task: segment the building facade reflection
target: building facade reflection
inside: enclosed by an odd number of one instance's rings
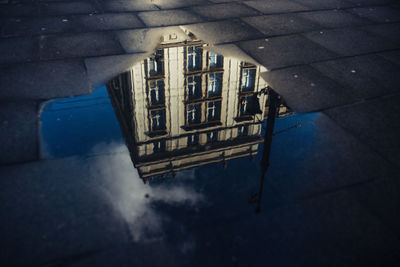
[[[259,144],[263,142],[261,134],[262,124],[267,114],[268,94],[263,93],[268,85],[260,76],[260,67],[232,58],[225,57],[209,51],[207,44],[191,35],[184,37],[171,34],[164,36],[155,53],[148,58],[136,64],[128,71],[115,78],[106,85],[111,97],[115,111],[119,120],[134,164],[145,182],[149,177],[171,173],[174,175],[178,171],[211,163],[222,162],[225,166],[229,160],[244,157],[253,158],[257,153]],[[251,98],[257,93],[261,113],[255,115],[250,112]],[[278,113],[282,117],[290,111],[282,104]]]

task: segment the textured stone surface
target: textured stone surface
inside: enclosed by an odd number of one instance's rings
[[[103,1],[102,6],[103,4],[104,9],[109,12],[123,12],[138,11],[157,10],[157,8],[154,4],[149,1],[145,0],[137,0],[133,1],[119,0],[110,0],[106,1]]]
[[[104,84],[121,73],[126,71],[130,68],[137,62],[145,58],[147,54],[134,54],[130,55],[121,55],[115,56],[97,57],[89,58],[85,60],[85,64],[87,71],[90,83],[92,88],[95,88]]]
[[[1,40],[0,45],[0,64],[8,63],[21,62],[26,62],[38,59],[39,42],[37,38],[14,38],[10,39]]]
[[[384,24],[372,25],[363,27],[363,30],[379,36],[397,44],[397,48],[399,47],[400,43],[400,23],[394,23],[392,24]]]
[[[270,84],[272,88],[282,95],[289,106],[297,112],[308,112],[321,110],[350,103],[355,100],[342,86],[331,79],[323,75],[316,70],[308,66],[303,66],[299,67],[296,67],[262,73],[262,77]]]
[[[18,101],[20,102],[7,101],[6,103],[2,102],[0,106],[0,137],[2,141],[0,144],[0,149],[2,152],[0,156],[0,164],[6,164],[27,161],[38,160],[38,131],[37,104],[32,101]]]
[[[396,95],[397,96],[390,96],[363,103],[338,108],[326,111],[326,112],[333,120],[372,148],[383,156],[389,161],[400,167],[400,144],[398,136],[400,135],[400,129],[399,125],[400,117],[400,107],[398,103],[400,96]]]
[[[310,63],[311,62],[325,60],[336,57],[336,54],[331,52],[330,51],[315,43],[300,35],[289,35],[291,36],[273,37],[274,38],[261,39],[250,41],[241,42],[239,45],[243,50],[254,58],[263,65],[270,70],[294,65]]]
[[[194,33],[201,39],[208,42],[215,44],[221,43],[225,43],[261,37],[262,35],[260,32],[253,28],[238,20],[224,20],[226,21],[216,22],[202,23],[190,25],[183,27]]]
[[[381,50],[392,49],[398,47],[395,44],[378,36],[359,29],[349,28],[341,28],[343,29],[338,29],[322,31],[318,31],[304,34],[309,39],[334,52],[344,56],[350,56],[381,51]]]
[[[349,10],[349,11],[363,18],[365,18],[371,21],[380,23],[389,22],[395,22],[400,21],[400,11],[393,8],[387,7],[374,6],[370,7],[356,8]]]
[[[230,3],[228,4],[206,5],[193,7],[192,10],[203,17],[211,19],[220,19],[236,17],[249,16],[258,14],[258,12],[244,5],[236,3]]]
[[[183,24],[193,23],[201,21],[201,18],[187,11],[183,10],[165,10],[161,11],[155,11],[143,12],[139,13],[139,16],[144,22],[147,26],[163,26]]]
[[[298,17],[311,21],[323,27],[328,28],[334,28],[354,26],[362,25],[370,23],[367,20],[359,18],[358,17],[343,11],[339,10],[329,10],[325,11],[318,11],[299,13]]]
[[[16,64],[9,66],[1,66],[0,79],[0,99],[18,98],[39,99],[48,99],[58,97],[66,97],[75,95],[86,94],[91,92],[83,62],[74,60],[64,61],[58,61],[34,63]]]
[[[87,33],[59,36],[44,36],[41,41],[40,58],[43,59],[59,59],[64,58],[85,57],[116,54],[123,53],[123,50],[119,43],[115,39],[113,33],[107,32],[103,33]]]
[[[290,12],[297,11],[301,11],[310,10],[311,8],[296,2],[288,0],[272,0],[270,1],[244,1],[244,5],[245,4],[265,14],[280,13]]]
[[[376,55],[370,55],[366,56],[360,56],[312,64],[312,66],[328,77],[336,81],[336,82],[349,89],[349,93],[356,97],[358,99],[363,99],[392,94],[396,93],[400,93],[399,82],[400,84],[400,68],[399,66]]]
[[[301,18],[299,14],[282,14],[278,15],[254,16],[246,18],[242,18],[243,21],[256,28],[261,32],[267,36],[282,35],[311,31],[319,28],[317,24],[310,21],[306,19]]]

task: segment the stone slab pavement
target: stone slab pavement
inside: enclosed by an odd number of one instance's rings
[[[302,113],[319,111],[328,116],[331,122],[357,141],[357,147],[362,143],[363,150],[353,149],[352,153],[363,162],[377,162],[367,157],[359,157],[361,153],[370,153],[386,163],[391,172],[370,184],[363,184],[345,189],[366,205],[368,213],[397,235],[393,242],[399,239],[398,217],[399,211],[398,185],[400,162],[400,119],[399,115],[400,99],[400,4],[394,0],[257,0],[253,1],[209,0],[104,0],[58,1],[43,0],[5,0],[0,2],[0,135],[2,140],[0,162],[12,169],[31,161],[41,164],[38,151],[39,124],[38,119],[41,103],[50,99],[88,94],[97,86],[113,76],[125,70],[130,64],[154,48],[154,41],[160,33],[174,27],[181,26],[191,31],[202,39],[218,47],[231,46],[246,54],[268,70],[261,75],[287,102],[292,109]],[[6,175],[3,182],[13,177]],[[355,172],[352,177],[361,175]]]

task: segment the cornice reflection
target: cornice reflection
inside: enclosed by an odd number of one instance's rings
[[[230,159],[246,157],[253,159],[258,152],[258,145],[264,141],[261,135],[263,120],[267,117],[269,101],[268,85],[260,76],[261,67],[233,58],[223,56],[210,51],[208,45],[190,34],[184,39],[181,35],[169,34],[164,36],[155,53],[146,59],[136,64],[128,71],[115,78],[106,85],[112,100],[115,111],[119,120],[134,164],[144,182],[150,177],[170,174],[175,175],[178,171],[221,161],[224,167]],[[291,113],[285,105],[280,104],[277,111],[277,116],[281,117]]]

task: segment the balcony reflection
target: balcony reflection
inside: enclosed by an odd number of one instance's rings
[[[223,56],[210,51],[208,45],[189,34],[186,39],[179,39],[166,35],[154,54],[133,66],[130,70],[113,79],[106,85],[126,140],[134,165],[138,170],[141,178],[145,181],[151,177],[169,174],[175,175],[178,171],[221,161],[225,167],[228,160],[244,157],[254,158],[258,151],[259,146],[264,140],[261,135],[263,120],[268,116],[269,96],[268,84],[260,77],[261,67],[237,59]],[[280,104],[276,112],[279,117],[286,116],[291,112],[284,104]]]

